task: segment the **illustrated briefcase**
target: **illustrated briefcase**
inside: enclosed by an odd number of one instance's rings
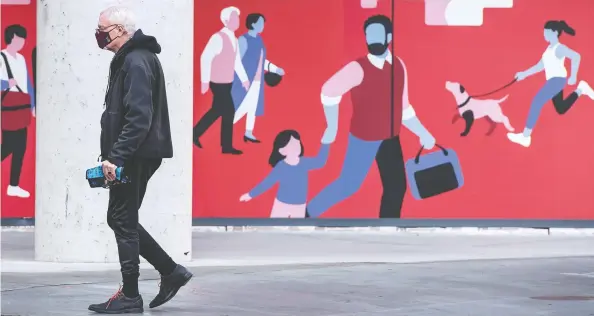
[[[418,200],[424,199],[457,189],[462,187],[464,183],[464,179],[458,157],[454,150],[449,148],[447,149],[437,144],[435,145],[441,150],[422,155],[421,154],[425,148],[421,147],[414,159],[410,159],[406,162],[405,166],[410,190],[414,198]]]

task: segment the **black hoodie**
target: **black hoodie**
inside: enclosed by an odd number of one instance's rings
[[[165,81],[161,64],[156,54],[161,53],[161,47],[154,37],[146,35],[139,29],[132,37],[115,55],[110,66],[109,82],[105,97],[105,110],[101,118],[101,156],[120,167],[134,159],[143,158],[171,158],[173,154]]]

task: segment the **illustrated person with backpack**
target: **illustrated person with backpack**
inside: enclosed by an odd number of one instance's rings
[[[107,223],[115,234],[121,268],[123,287],[104,303],[90,305],[89,310],[105,314],[141,313],[144,309],[142,297],[139,292],[138,285],[140,256],[146,259],[161,275],[160,289],[158,294],[149,304],[150,309],[159,306],[173,298],[181,287],[185,285],[193,276],[184,266],[176,264],[139,222],[139,211],[150,179],[159,168],[164,158],[172,158],[173,152],[164,73],[157,54],[161,53],[161,47],[155,37],[146,35],[136,27],[135,15],[127,8],[115,6],[109,8],[101,13],[95,35],[99,48],[115,53],[110,66],[108,86],[105,97],[105,109],[101,118],[101,155],[103,172],[108,181],[114,181],[116,167],[123,167],[123,171],[129,182],[116,185],[109,189],[109,202],[107,210]]]
[[[234,103],[236,110],[233,122],[235,124],[246,115],[246,127],[243,139],[244,142],[259,143],[261,142],[253,133],[255,127],[256,117],[264,115],[264,86],[263,82],[266,74],[274,73],[280,76],[284,76],[284,70],[270,62],[267,58],[267,51],[261,33],[263,32],[265,23],[265,17],[259,13],[251,13],[247,15],[245,25],[248,30],[246,33],[238,38],[238,43],[241,60],[251,84],[247,92],[243,85],[237,73],[233,82],[232,93]]]
[[[571,85],[575,85],[581,58],[580,54],[560,42],[560,38],[562,34],[575,35],[575,30],[564,21],[551,20],[545,23],[544,28],[544,38],[549,44],[543,54],[541,59],[537,64],[526,70],[517,73],[515,78],[519,81],[523,80],[530,76],[544,71],[546,79],[544,86],[538,91],[531,103],[525,127],[522,133],[507,133],[509,140],[525,147],[529,147],[531,143],[531,136],[542,109],[547,102],[552,101],[554,107],[557,113],[561,115],[565,114],[573,105],[581,95],[586,95],[594,100],[594,91],[584,80],[580,81],[575,91],[564,97],[564,90],[567,84]],[[565,58],[571,59],[571,73],[568,80],[568,73],[565,67]]]
[[[22,25],[10,25],[4,31],[4,39],[7,46],[1,51],[0,68],[1,95],[2,143],[1,155],[3,161],[12,155],[9,185],[6,192],[8,196],[23,198],[30,198],[30,193],[19,186],[25,153],[27,148],[27,140],[28,128],[35,113],[35,95],[33,86],[29,75],[25,58],[19,53],[24,47],[27,36],[27,30]]]

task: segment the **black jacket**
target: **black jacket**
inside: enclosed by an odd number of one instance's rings
[[[165,81],[162,67],[156,55],[162,51],[155,37],[144,35],[142,31],[138,29],[133,36],[115,55],[110,66],[109,82],[105,98],[105,109],[101,118],[101,157],[118,166],[122,166],[133,158],[171,158],[173,154]]]

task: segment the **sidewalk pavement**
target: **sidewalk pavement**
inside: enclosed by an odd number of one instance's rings
[[[365,263],[407,263],[467,260],[594,256],[594,234],[581,233],[549,235],[548,230],[493,230],[487,234],[470,233],[464,230],[448,230],[414,229],[406,231],[354,231],[345,229],[325,231],[316,230],[304,231],[274,230],[275,229],[234,231],[215,230],[206,228],[195,228],[193,234],[193,260],[186,265],[191,267],[248,266],[294,264]],[[116,263],[55,263],[34,261],[34,236],[33,229],[19,229],[15,230],[3,229],[2,234],[2,272],[25,272],[95,271],[118,270],[120,266]]]
[[[142,263],[140,289],[145,301],[146,315],[278,316],[370,316],[495,315],[518,316],[535,315],[570,316],[594,316],[594,235],[509,234],[501,232],[488,235],[458,233],[313,231],[273,231],[221,232],[200,230],[193,233],[194,260],[188,264],[196,276],[171,302],[155,310],[148,310],[148,303],[157,292],[158,275]],[[35,316],[60,316],[89,315],[85,308],[90,304],[106,300],[116,290],[119,279],[118,264],[72,264],[33,262],[33,232],[2,231],[2,315]]]

